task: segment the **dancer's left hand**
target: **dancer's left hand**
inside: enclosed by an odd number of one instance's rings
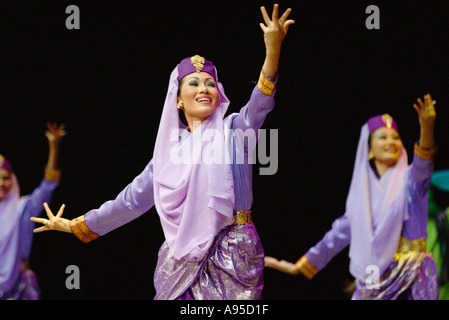
[[[433,128],[434,126],[435,121],[436,117],[435,107],[436,101],[431,98],[430,94],[428,94],[424,96],[424,101],[420,98],[417,99],[418,105],[416,103],[413,105],[418,114],[419,120],[421,127],[428,128]]]
[[[266,10],[262,5],[261,10],[262,14],[265,24],[260,22],[260,26],[264,34],[264,40],[267,52],[267,54],[275,54],[279,55],[280,53],[282,43],[287,34],[289,26],[295,23],[295,21],[290,19],[288,21],[287,19],[293,9],[288,8],[279,19],[278,17],[279,7],[278,3],[273,6],[273,10],[271,20]]]

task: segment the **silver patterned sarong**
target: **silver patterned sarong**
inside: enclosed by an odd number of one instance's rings
[[[155,300],[191,299],[196,300],[260,300],[263,287],[264,251],[255,227],[253,223],[240,225],[234,224],[223,228],[217,236],[208,252],[201,261],[187,261],[183,259],[178,260],[173,257],[166,242],[164,242],[159,251],[158,260],[154,277],[154,283],[156,291]]]

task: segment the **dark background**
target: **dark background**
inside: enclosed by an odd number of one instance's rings
[[[48,144],[44,135],[47,121],[64,122],[68,133],[61,146],[60,165],[63,173],[61,183],[53,197],[51,206],[55,211],[62,203],[66,203],[65,217],[71,219],[83,214],[115,196],[142,171],[151,158],[170,73],[182,58],[199,54],[214,62],[231,104],[228,112],[237,112],[248,100],[263,63],[265,54],[260,6],[265,5],[271,14],[273,1],[80,1],[8,1],[0,3],[0,79],[0,152],[10,159],[20,182],[22,194],[29,194],[41,182],[48,154]],[[440,147],[435,161],[435,169],[448,169],[449,69],[448,27],[449,3],[444,1],[308,1],[279,1],[282,13],[288,6],[294,10],[290,17],[297,22],[290,29],[283,46],[275,108],[268,116],[263,128],[279,130],[279,168],[275,175],[261,177],[256,164],[253,181],[254,193],[253,216],[267,254],[294,262],[330,229],[332,221],[343,214],[361,125],[372,115],[388,112],[398,121],[402,138],[411,160],[414,142],[419,139],[419,122],[412,103],[428,92],[437,100],[436,139]],[[136,220],[86,245],[68,234],[46,232],[35,236],[30,265],[38,276],[44,299],[153,299],[153,275],[159,247],[164,239],[157,214],[154,208]],[[347,248],[311,281],[270,270],[265,271],[264,299],[349,299],[342,291],[345,281],[351,280]],[[80,8],[81,30],[67,30],[65,8],[73,3]],[[67,265],[78,265],[81,273],[81,290],[66,290]],[[367,30],[365,8],[372,3],[380,8],[380,30]]]

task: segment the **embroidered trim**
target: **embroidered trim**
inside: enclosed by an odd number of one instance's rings
[[[70,221],[70,228],[73,234],[81,240],[82,242],[87,243],[98,238],[100,236],[99,235],[89,229],[85,221],[84,215]]]
[[[415,143],[414,149],[414,153],[424,160],[432,160],[437,150],[437,148],[436,147],[428,149],[424,149],[420,147],[418,143]]]
[[[47,180],[52,181],[60,181],[61,173],[61,171],[57,169],[47,168],[45,168],[44,178]]]
[[[306,278],[311,279],[319,272],[319,270],[309,262],[305,254],[296,262],[297,269],[302,273],[303,273]]]
[[[261,92],[266,95],[270,96],[272,95],[274,90],[276,87],[276,83],[274,83],[267,78],[262,71],[261,71],[258,83],[258,87]]]
[[[393,261],[404,260],[406,260],[421,253],[426,253],[426,237],[418,238],[420,239],[410,240],[404,237],[401,237],[399,242],[397,251],[394,256]]]
[[[243,225],[252,223],[252,218],[251,211],[235,211],[233,215],[233,222],[230,224],[232,225],[234,224]]]

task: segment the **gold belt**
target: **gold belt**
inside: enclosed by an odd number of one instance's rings
[[[236,224],[239,225],[244,225],[252,223],[252,220],[251,211],[234,211],[233,216],[233,220],[231,224],[232,225]]]
[[[413,252],[425,252],[426,250],[426,237],[424,237],[414,240],[409,240],[404,237],[401,237],[400,240],[397,251],[395,255],[394,260],[398,260],[401,254],[407,254]]]

